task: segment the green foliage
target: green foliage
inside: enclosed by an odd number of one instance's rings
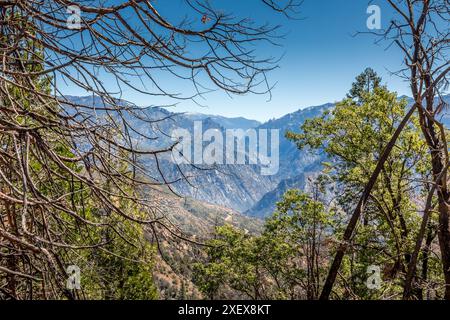
[[[267,220],[262,234],[258,236],[251,236],[229,226],[225,226],[217,228],[216,238],[209,243],[210,247],[207,251],[208,260],[205,264],[196,264],[194,280],[204,294],[209,298],[240,297],[255,299],[296,299],[307,298],[314,299],[318,297],[320,284],[326,270],[325,255],[326,249],[324,245],[325,239],[331,236],[333,229],[332,213],[326,211],[322,202],[307,195],[297,190],[289,190],[277,205],[277,210],[272,217]]]
[[[351,249],[343,267],[346,287],[342,295],[370,298],[377,298],[376,294],[368,289],[365,282],[367,267],[371,265],[381,266],[385,269],[386,277],[391,283],[392,294],[397,293],[410,257],[420,221],[420,217],[417,213],[417,202],[413,198],[419,198],[424,189],[421,180],[425,180],[429,161],[417,118],[414,117],[402,132],[386,163],[366,205],[363,217],[352,243]],[[302,133],[287,132],[287,137],[296,143],[299,148],[323,149],[332,160],[325,165],[325,169],[340,191],[337,196],[340,206],[346,211],[350,213],[359,198],[359,194],[366,184],[380,157],[387,141],[389,141],[406,112],[406,101],[398,99],[397,95],[378,85],[381,79],[369,69],[359,76],[350,93],[351,98],[346,99],[336,105],[335,109],[317,118],[307,120],[302,127]]]
[[[157,291],[153,281],[153,267],[154,249],[143,236],[142,228],[136,226],[128,221],[110,221],[122,229],[120,234],[124,234],[130,239],[127,239],[130,243],[123,241],[118,234],[110,234],[109,230],[104,230],[98,235],[109,242],[108,244],[97,250],[86,252],[86,261],[90,262],[84,266],[87,274],[83,279],[83,285],[86,296],[90,299],[125,300],[150,300],[158,298]]]
[[[12,59],[6,63],[16,63],[18,71],[33,74],[26,78],[15,75],[5,77],[17,77],[11,83],[22,83],[22,87],[5,82],[0,98],[3,108],[26,110],[23,112],[12,112],[4,118],[31,135],[27,163],[15,163],[13,156],[6,166],[1,157],[2,172],[8,176],[15,190],[24,190],[22,179],[13,177],[25,164],[29,182],[32,181],[33,190],[23,191],[53,199],[59,199],[55,203],[55,209],[36,206],[29,206],[25,211],[21,205],[10,206],[0,202],[0,211],[7,207],[10,220],[15,219],[14,225],[21,225],[23,210],[36,225],[36,232],[42,232],[46,242],[36,239],[37,246],[44,248],[58,260],[58,269],[52,267],[50,263],[38,258],[29,261],[36,278],[49,278],[48,283],[36,282],[31,285],[32,289],[30,294],[22,294],[28,298],[53,298],[78,297],[90,299],[156,299],[157,293],[153,281],[154,249],[143,236],[143,227],[123,217],[107,214],[108,209],[94,197],[88,187],[75,177],[87,173],[81,161],[74,161],[76,144],[69,138],[61,135],[59,131],[61,109],[53,98],[45,98],[51,94],[52,77],[38,75],[44,68],[44,48],[36,41],[27,40],[19,43],[15,53],[20,55],[20,59]],[[80,266],[82,279],[82,291],[67,292],[64,271],[68,265]],[[14,136],[5,132],[0,134],[1,151],[5,155],[17,153],[15,147],[21,143],[22,135]],[[10,23],[20,24],[22,31],[34,37],[34,28],[28,24],[28,20],[17,15],[7,17]],[[117,205],[135,217],[145,217],[145,212],[140,212],[140,208],[131,205],[131,201],[124,200]],[[17,283],[15,290],[16,297],[21,297],[23,288],[28,288],[28,284],[19,284],[19,279],[8,278],[8,284]],[[123,190],[131,187],[120,185],[120,182],[102,181],[100,177],[94,177],[106,188],[119,187]],[[37,119],[44,116],[53,126],[43,127]],[[0,256],[6,255],[13,256],[14,252],[0,246]],[[128,167],[125,161],[116,168],[127,173]],[[8,39],[4,36],[0,41],[11,42],[15,35],[10,34]],[[52,155],[46,154],[41,148],[44,143]],[[18,263],[9,259],[8,264],[18,267]],[[54,161],[55,158],[64,159],[60,162]],[[23,233],[16,229],[10,232]],[[58,245],[47,245],[52,241]],[[21,107],[15,109],[14,103]],[[2,187],[2,191],[10,192]],[[126,159],[125,153],[121,158]],[[69,170],[75,174],[69,174]]]
[[[351,99],[355,99],[359,102],[362,102],[364,94],[372,92],[379,87],[382,80],[372,68],[366,68],[363,73],[357,76],[356,81],[352,85],[352,87],[347,97]]]
[[[258,283],[257,269],[259,266],[259,262],[257,258],[257,254],[255,238],[247,235],[243,231],[235,229],[228,225],[217,228],[217,233],[216,238],[207,244],[211,247],[207,250],[209,262],[205,265],[196,265],[195,272],[194,281],[199,284],[200,289],[208,298],[215,298],[221,285],[225,284],[237,291],[245,295],[249,298],[256,299],[258,294],[254,290]]]
[[[90,221],[100,224],[105,227],[89,229],[88,234],[80,234],[80,242],[86,241],[82,238],[88,236],[93,242],[103,244],[93,249],[83,251],[78,259],[84,275],[82,285],[85,298],[92,299],[119,300],[151,300],[159,298],[153,279],[153,271],[155,256],[155,249],[145,237],[145,230],[143,226],[132,221],[125,217],[114,215],[111,209],[98,205],[90,198],[84,205],[84,213]],[[147,219],[147,213],[134,203],[125,199],[117,199],[112,196],[111,201],[122,211],[138,219]],[[105,186],[108,190],[119,187],[124,191],[132,188],[131,186],[121,185],[116,180],[114,184],[106,181]],[[129,169],[124,163],[117,166],[125,172]]]

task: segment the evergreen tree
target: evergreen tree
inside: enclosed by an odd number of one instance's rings
[[[378,75],[372,68],[366,68],[361,74],[356,77],[356,81],[352,85],[352,87],[347,95],[347,97],[351,99],[355,99],[360,102],[362,102],[364,94],[367,93],[373,92],[376,88],[380,87],[382,79]]]

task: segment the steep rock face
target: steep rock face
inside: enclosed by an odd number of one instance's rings
[[[287,130],[298,131],[301,125],[306,119],[318,116],[333,107],[332,103],[320,106],[307,108],[285,116],[279,119],[269,121],[255,128],[257,132],[261,129],[278,129],[280,138],[279,151],[279,170],[275,175],[261,175],[261,165],[240,165],[236,164],[228,165],[219,164],[210,170],[200,170],[186,165],[180,166],[186,176],[190,176],[189,183],[185,181],[180,181],[174,184],[174,188],[181,194],[203,201],[232,208],[240,212],[247,212],[260,217],[266,216],[273,211],[274,204],[289,187],[295,187],[304,188],[305,172],[310,172],[314,173],[320,170],[321,164],[325,157],[322,153],[312,153],[307,150],[299,151],[295,144],[287,140],[284,136]],[[180,177],[176,166],[167,161],[164,166],[164,174],[175,180]],[[221,131],[225,137],[225,129],[207,116],[202,123],[204,130],[214,128]],[[174,118],[174,125],[184,123],[182,127],[192,132],[193,123],[182,114]],[[269,199],[273,202],[269,206]],[[264,198],[267,193],[271,194]],[[261,214],[256,213],[262,210]]]
[[[176,166],[168,161],[164,161],[161,166],[163,174],[166,178],[172,181],[179,180],[171,186],[181,195],[188,196],[206,202],[231,208],[239,212],[243,212],[252,206],[268,192],[277,186],[277,182],[272,176],[261,176],[260,169],[257,165],[220,165],[204,170],[200,170],[188,165],[180,165],[179,168],[188,179],[187,180],[180,180],[181,174]],[[155,172],[155,176],[161,175]]]

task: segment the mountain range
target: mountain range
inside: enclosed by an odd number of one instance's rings
[[[225,130],[230,129],[278,129],[280,133],[279,154],[279,171],[274,175],[265,176],[261,174],[261,165],[236,164],[228,165],[221,164],[206,168],[197,168],[190,165],[181,165],[177,167],[168,156],[161,159],[160,171],[155,169],[154,158],[142,159],[156,181],[163,181],[163,177],[168,180],[177,181],[172,186],[180,195],[208,203],[229,208],[241,213],[256,217],[263,218],[271,214],[275,208],[275,204],[286,190],[292,188],[304,189],[307,183],[308,176],[313,175],[320,171],[322,162],[326,160],[326,155],[322,152],[311,152],[307,150],[299,150],[296,145],[284,137],[286,131],[298,132],[306,119],[317,117],[326,111],[335,108],[333,102],[321,105],[304,108],[277,119],[273,119],[263,123],[253,120],[240,117],[232,118],[221,116],[198,113],[175,113],[159,107],[148,108],[144,111],[148,117],[156,121],[152,125],[135,118],[126,119],[132,122],[132,126],[147,135],[159,137],[152,142],[147,142],[149,148],[164,148],[174,143],[170,138],[174,129],[183,128],[193,134],[194,121],[202,121],[203,131],[210,129],[218,130],[225,135]],[[70,96],[70,100],[75,103],[102,105],[101,99],[93,97],[80,97]],[[450,124],[450,116],[446,109],[441,119],[446,125]],[[445,100],[450,102],[450,95],[446,95]],[[188,180],[180,179],[187,175]]]

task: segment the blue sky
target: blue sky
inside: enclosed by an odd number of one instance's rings
[[[272,93],[272,100],[266,95],[229,96],[222,92],[209,93],[201,103],[207,107],[201,107],[193,103],[182,101],[172,110],[217,114],[232,117],[241,116],[262,121],[279,117],[304,107],[337,101],[343,98],[348,91],[354,78],[367,67],[371,67],[377,71],[391,90],[396,91],[401,95],[409,95],[408,84],[394,75],[390,76],[390,71],[398,71],[402,65],[402,58],[398,49],[393,46],[387,50],[388,43],[375,44],[375,38],[369,35],[353,36],[358,31],[367,31],[366,22],[369,16],[366,11],[369,4],[380,5],[382,27],[387,25],[392,13],[385,5],[385,1],[351,0],[304,0],[298,20],[290,20],[283,16],[275,14],[257,0],[210,0],[213,6],[232,13],[240,17],[250,16],[258,23],[268,22],[275,25],[282,24],[282,31],[286,34],[285,38],[280,40],[281,48],[260,48],[261,55],[283,56],[278,68],[269,74],[269,81],[277,84]],[[185,13],[178,9],[182,0],[156,0],[155,5],[162,14],[168,15],[170,19],[178,20],[184,17]],[[140,105],[148,105],[150,98],[127,89],[124,98]],[[68,88],[67,94],[82,94],[73,88]],[[177,90],[182,92],[186,88],[179,83]],[[152,101],[152,104],[164,103],[164,100]]]

